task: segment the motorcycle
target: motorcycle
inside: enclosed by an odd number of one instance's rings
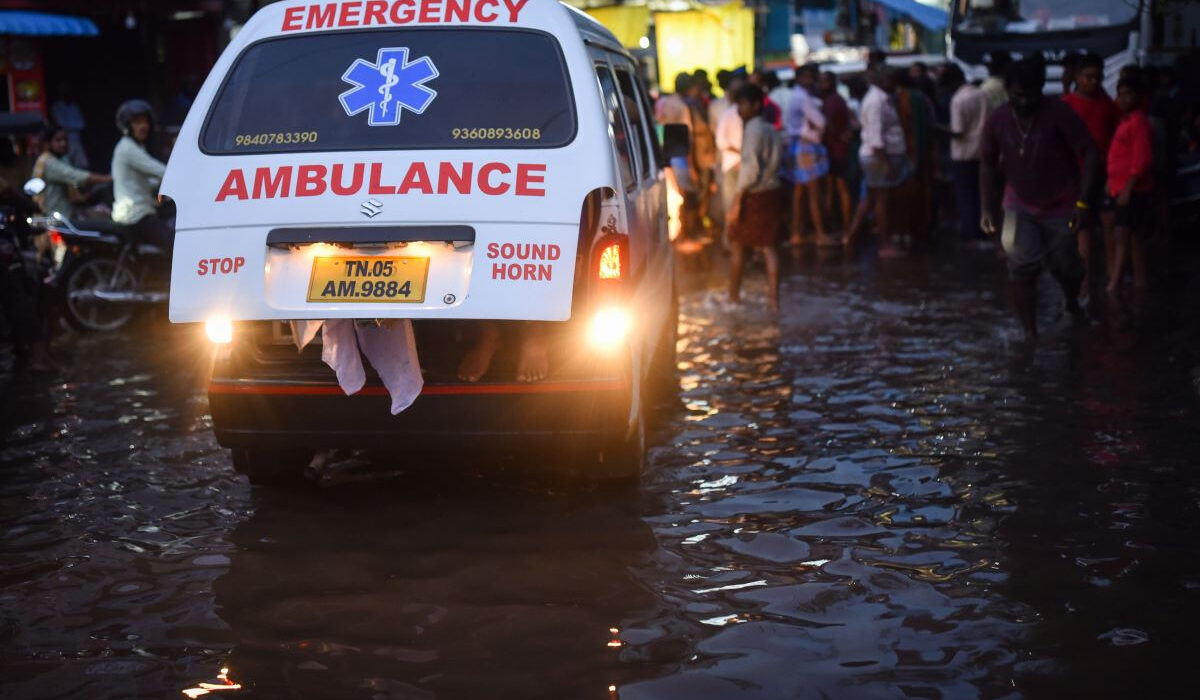
[[[53,281],[61,296],[63,317],[74,329],[85,332],[105,332],[119,329],[126,325],[140,309],[165,305],[168,299],[170,256],[168,252],[157,246],[138,242],[128,227],[104,220],[72,221],[60,213],[54,212],[47,216],[31,218],[32,226],[49,231],[51,241],[61,253]],[[25,192],[32,196],[40,193],[46,185],[40,178],[33,178],[25,184]]]
[[[18,204],[7,204],[0,207],[0,265],[4,265],[6,278],[3,292],[23,296],[38,323],[42,327],[41,334],[48,338],[52,320],[53,296],[45,282],[53,265],[52,258],[39,250],[35,231],[28,225],[27,212]],[[12,333],[11,320],[0,315],[0,337],[7,337]]]

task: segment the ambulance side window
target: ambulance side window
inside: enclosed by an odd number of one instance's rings
[[[629,147],[629,136],[621,109],[621,98],[617,91],[615,81],[610,70],[604,66],[597,66],[597,73],[602,93],[602,99],[609,123],[613,133],[621,180],[627,190],[632,189],[636,183],[632,158]]]
[[[642,111],[649,136],[650,147],[656,167],[661,168],[664,161],[656,125],[654,119],[654,111],[643,82],[639,78],[635,82],[635,88]]]
[[[618,82],[623,101],[635,142],[640,166],[639,171],[639,180],[645,180],[650,177],[651,164],[646,132],[646,116],[641,109],[640,101],[634,87],[634,80],[632,75],[628,70],[618,69],[617,74]]]

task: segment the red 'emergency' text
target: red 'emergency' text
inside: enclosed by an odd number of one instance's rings
[[[292,7],[285,10],[281,30],[285,31],[370,26],[447,23],[467,23],[473,21],[483,23],[505,22],[516,23],[523,8],[529,0],[349,0],[341,3],[332,2]]]
[[[321,196],[328,193],[341,196],[410,194],[443,195],[454,193],[468,195],[477,193],[488,196],[513,195],[527,197],[545,197],[545,164],[520,163],[513,166],[500,162],[477,163],[467,162],[461,163],[441,162],[433,164],[418,161],[410,164],[397,184],[385,177],[383,163],[357,163],[349,164],[261,167],[251,170],[231,169],[215,197],[215,201]]]

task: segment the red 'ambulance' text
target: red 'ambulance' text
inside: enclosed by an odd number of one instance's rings
[[[457,164],[448,162],[433,164],[418,161],[410,164],[398,185],[385,182],[382,163],[359,163],[349,164],[261,167],[251,170],[231,169],[215,197],[215,201],[321,196],[329,193],[340,196],[409,194],[442,195],[454,193],[468,195],[477,193],[487,196],[513,195],[527,197],[545,197],[545,164],[520,163],[513,166],[499,162]]]

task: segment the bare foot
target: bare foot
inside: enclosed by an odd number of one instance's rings
[[[547,377],[549,368],[548,351],[543,331],[532,324],[525,328],[520,348],[517,366],[517,380],[525,382],[541,381]]]
[[[479,336],[475,343],[468,351],[460,363],[458,370],[458,378],[463,381],[476,382],[484,376],[490,367],[490,363],[498,346],[499,330],[494,322],[485,321],[480,324]]]

